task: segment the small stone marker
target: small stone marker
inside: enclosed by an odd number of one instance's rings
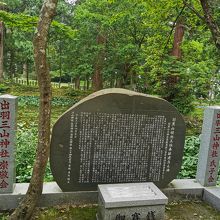
[[[204,118],[202,130],[200,149],[199,155],[199,159],[197,169],[197,173],[196,177],[197,181],[201,183],[204,186],[215,186],[217,181],[218,175],[219,164],[220,156],[220,106],[210,106],[205,109],[204,114]]]
[[[97,185],[103,183],[153,182],[159,187],[164,187],[176,177],[181,167],[184,143],[185,139],[185,124],[183,119],[179,112],[169,103],[162,99],[123,89],[106,89],[92,94],[70,108],[54,125],[52,134],[50,162],[53,175],[60,188],[64,191],[82,191],[97,190]]]
[[[15,152],[16,148],[15,147],[16,129],[16,125],[17,103],[17,97],[16,97],[9,95],[4,95],[0,96],[0,194],[3,193],[12,193],[14,188],[15,180],[16,176],[15,175]]]
[[[168,201],[168,198],[152,183],[129,183],[125,184],[114,184],[98,185],[98,200],[99,206],[97,216],[98,220],[123,220],[129,219],[134,220],[138,219],[155,220],[160,220],[164,219],[165,205]]]

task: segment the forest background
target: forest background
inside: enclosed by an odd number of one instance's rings
[[[52,82],[59,82],[60,88],[53,89],[52,116],[52,123],[68,108],[83,97],[92,92],[103,88],[118,87],[130,89],[148,94],[157,95],[173,103],[184,116],[187,124],[187,134],[184,158],[182,168],[179,177],[194,178],[196,169],[199,140],[198,136],[201,130],[203,106],[220,103],[220,70],[219,53],[213,41],[211,33],[203,19],[203,14],[200,2],[196,0],[187,1],[173,0],[156,1],[130,0],[80,0],[75,3],[71,2],[59,1],[58,5],[57,14],[50,30],[48,47],[47,51]],[[30,80],[37,80],[34,66],[33,47],[32,41],[41,7],[43,2],[39,0],[6,0],[1,2],[0,18],[2,22],[0,27],[2,39],[0,46],[2,52],[0,58],[0,67],[1,93],[8,92],[19,96],[18,129],[17,182],[26,182],[30,180],[32,170],[37,139],[37,114],[39,95],[37,86],[23,86],[15,84],[16,78],[25,78],[28,85]],[[212,8],[215,20],[220,26],[220,3],[216,0],[212,0]],[[52,176],[48,165],[45,180],[52,181]],[[61,87],[62,83],[69,83],[69,87]]]

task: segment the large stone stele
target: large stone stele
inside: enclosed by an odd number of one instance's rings
[[[123,89],[105,89],[92,94],[79,102],[62,115],[54,125],[52,135],[50,162],[53,175],[60,188],[64,191],[82,191],[97,190],[97,185],[106,183],[153,182],[159,187],[164,187],[175,178],[179,171],[181,166],[185,136],[185,124],[183,118],[175,108],[169,103],[162,99]]]

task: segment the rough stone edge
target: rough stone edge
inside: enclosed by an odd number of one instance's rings
[[[58,119],[53,126],[54,128],[56,125],[57,121],[61,118],[67,113],[78,106],[85,102],[93,99],[100,96],[111,94],[120,94],[130,96],[140,96],[148,98],[154,98],[166,103],[168,104],[166,105],[172,106],[172,108],[176,110],[182,118],[183,123],[185,123],[185,121],[183,117],[179,112],[176,107],[166,100],[161,98],[157,96],[150,95],[138,92],[126,89],[120,88],[106,88],[108,89],[103,89],[95,92],[91,94],[90,94],[81,100],[76,103],[62,114]]]
[[[42,196],[38,204],[39,207],[45,207],[58,205],[65,204],[79,205],[88,204],[97,204],[98,198],[98,191],[82,192],[62,192],[61,190],[55,182],[51,182],[49,183],[44,183],[44,188]],[[208,189],[210,188],[204,187],[193,179],[175,179],[169,184],[168,188],[162,189],[162,192],[169,198],[169,202],[173,200],[192,199],[203,199],[208,202],[210,199],[210,204],[213,205],[210,198],[214,197],[215,199],[215,194],[211,193]],[[16,184],[14,192],[11,194],[0,194],[0,210],[7,210],[16,208],[19,203],[24,196],[27,190],[29,184],[26,183]],[[220,187],[216,187],[214,188],[220,191]],[[220,205],[220,195],[218,199]]]

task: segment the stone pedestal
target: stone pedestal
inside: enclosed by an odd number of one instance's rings
[[[168,201],[167,197],[152,183],[127,183],[125,184],[114,184],[98,185],[98,204],[99,204],[97,216],[97,220],[135,220],[139,219],[154,220],[164,220],[165,205]]]
[[[220,106],[210,106],[205,109],[204,114],[204,118],[202,131],[200,148],[198,165],[197,167],[197,171],[196,180],[204,186],[216,186],[217,179],[218,175],[219,162],[220,158]]]

